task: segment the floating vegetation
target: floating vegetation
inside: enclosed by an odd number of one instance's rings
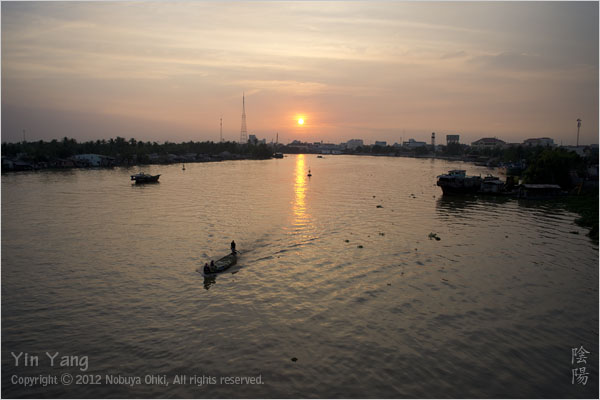
[[[363,245],[358,245],[357,248],[363,248]]]
[[[292,363],[293,362],[296,362],[298,359],[295,357],[291,358]]]
[[[347,239],[344,241],[347,243],[349,243],[349,240]]]
[[[376,208],[383,208],[383,206],[381,205],[377,205]]]
[[[380,237],[381,236],[385,236],[385,233],[383,232],[379,232]]]
[[[431,232],[428,236],[430,240],[433,239],[437,240],[438,241],[442,239],[436,235],[438,234]]]

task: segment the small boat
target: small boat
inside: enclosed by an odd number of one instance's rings
[[[323,158],[323,156],[322,155],[318,155],[317,158]]]
[[[131,180],[134,180],[136,184],[145,183],[157,183],[160,176],[160,174],[156,175],[151,175],[143,173],[145,172],[140,172],[140,173],[133,175],[131,175]]]
[[[202,274],[206,277],[210,277],[224,272],[228,269],[233,266],[237,263],[238,252],[232,253],[218,260],[214,264],[214,269],[215,270],[211,271],[205,268],[201,268]]]
[[[282,158],[285,156],[281,153],[274,153],[272,157],[275,158]]]
[[[311,171],[309,168],[307,176],[310,177],[312,176]]]

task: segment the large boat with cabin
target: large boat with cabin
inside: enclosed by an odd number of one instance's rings
[[[438,177],[437,186],[440,186],[444,194],[456,194],[475,193],[479,191],[483,181],[480,176],[467,176],[465,170],[460,170],[450,170],[447,174],[439,175]]]

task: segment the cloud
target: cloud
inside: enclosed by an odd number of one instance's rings
[[[467,56],[467,54],[466,52],[461,50],[461,51],[452,52],[443,54],[439,57],[442,59],[446,59],[463,58]]]

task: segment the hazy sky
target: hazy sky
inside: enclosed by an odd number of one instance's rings
[[[219,140],[219,118],[223,118],[223,139],[240,140],[242,95],[245,91],[248,132],[271,141],[278,131],[281,143],[296,139],[339,143],[353,138],[394,142],[411,138],[428,141],[433,130],[443,143],[446,134],[461,134],[461,143],[492,136],[511,142],[520,142],[527,138],[547,136],[565,144],[575,144],[577,118],[583,119],[580,143],[598,143],[598,2],[407,3],[401,2],[218,2],[2,2],[2,141],[21,141],[25,128],[27,140],[73,137],[80,140],[120,137],[157,141]],[[307,121],[301,127],[296,122],[300,115]]]

